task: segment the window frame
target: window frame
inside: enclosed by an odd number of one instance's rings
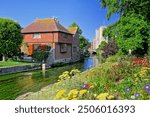
[[[33,36],[34,39],[40,39],[41,37],[41,33],[34,33]]]
[[[68,48],[67,44],[63,43],[61,44],[60,45],[60,52],[62,53],[66,53],[67,52],[67,48]]]

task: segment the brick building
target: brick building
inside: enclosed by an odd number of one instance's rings
[[[77,31],[73,30],[70,30],[70,31],[61,25],[57,19],[53,18],[48,18],[46,19],[39,19],[35,21],[22,30],[23,38],[23,43],[21,49],[21,51],[28,55],[32,55],[37,49],[43,49],[46,51],[51,51],[52,54],[50,55],[48,59],[49,59],[50,63],[65,62],[73,62],[77,60],[78,59],[74,59],[74,54],[75,56],[77,52],[78,55],[80,55],[79,51],[74,52],[74,46],[78,46],[79,45],[75,43],[77,42],[78,44],[78,39],[76,35],[77,35]]]

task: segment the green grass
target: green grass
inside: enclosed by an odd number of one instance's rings
[[[15,66],[27,65],[31,65],[32,63],[25,62],[21,62],[11,61],[5,61],[7,62],[0,61],[0,67],[4,67]]]

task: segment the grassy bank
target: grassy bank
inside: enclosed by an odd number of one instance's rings
[[[140,99],[150,99],[150,67],[148,59],[136,58],[128,58],[124,57],[126,58],[121,59],[118,64],[117,59],[115,59],[109,58],[106,62],[99,66],[80,74],[73,76],[68,72],[65,72],[60,78],[59,82],[52,85],[50,85],[44,88],[40,91],[35,93],[33,93],[19,97],[18,99],[42,99],[46,100],[51,99],[75,100],[84,99],[93,100],[97,99],[101,100],[106,99],[114,99],[118,100],[119,99]]]
[[[32,64],[33,63],[24,62],[10,61],[5,61],[7,62],[0,61],[0,67],[4,67],[15,66],[28,65]]]

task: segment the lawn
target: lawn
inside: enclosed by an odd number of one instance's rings
[[[33,64],[31,63],[26,62],[22,62],[10,61],[5,61],[7,62],[0,61],[0,67],[6,67],[11,66],[15,66],[28,65]]]

